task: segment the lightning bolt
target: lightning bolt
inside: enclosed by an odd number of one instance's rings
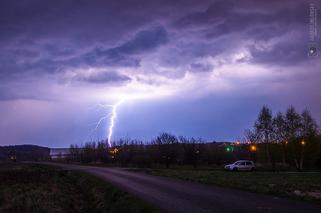
[[[113,100],[117,100],[119,101],[111,105],[99,104],[97,105],[98,107],[106,109],[106,108],[111,109],[109,114],[106,115],[100,118],[98,122],[95,124],[95,128],[92,131],[91,135],[96,131],[97,131],[99,127],[103,121],[109,119],[109,125],[107,131],[108,132],[107,141],[110,148],[112,146],[112,142],[113,132],[117,116],[117,110],[120,105],[125,101],[135,100],[142,99],[148,99],[158,97],[163,97],[167,96],[172,93],[167,90],[162,90],[162,89],[145,86],[138,84],[138,85],[133,83],[131,86],[127,88],[129,92],[119,92],[111,93],[115,95],[116,96],[112,97]],[[109,98],[111,98],[107,96],[103,96],[104,99]]]
[[[125,98],[122,99],[113,105],[107,104],[98,104],[97,107],[98,107],[106,109],[107,108],[111,108],[111,112],[106,115],[102,117],[94,124],[95,126],[91,131],[89,135],[87,136],[85,141],[92,135],[93,135],[95,131],[97,131],[99,127],[103,121],[108,119],[109,118],[108,134],[108,141],[107,141],[110,148],[112,145],[111,141],[112,139],[113,131],[115,124],[115,123],[117,116],[117,109],[125,100]]]
[[[112,146],[111,141],[113,133],[113,129],[115,124],[115,121],[117,117],[117,109],[125,100],[126,99],[121,99],[121,100],[116,103],[117,104],[112,105],[112,110],[111,115],[109,120],[108,137],[108,144],[110,148]]]

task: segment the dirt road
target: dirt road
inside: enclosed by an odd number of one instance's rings
[[[83,166],[66,164],[53,164],[64,168],[83,171],[95,175],[144,200],[160,208],[165,212],[182,212],[186,213],[211,212],[269,212],[306,213],[321,212],[321,205],[313,204],[270,196],[219,187],[184,181],[169,178],[153,176],[135,172],[129,172],[122,169],[87,166]]]

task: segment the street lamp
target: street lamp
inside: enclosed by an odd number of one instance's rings
[[[256,145],[252,145],[251,144],[250,149],[252,152],[256,152],[257,150],[257,149]]]
[[[303,145],[304,147],[306,143],[303,139],[301,142],[302,147]]]

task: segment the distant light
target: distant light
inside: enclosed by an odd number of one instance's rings
[[[251,145],[250,148],[250,149],[252,152],[256,152],[257,151],[257,147],[255,145]]]
[[[304,140],[302,140],[301,143],[302,147],[303,146],[306,144]]]
[[[113,154],[118,154],[116,153],[120,150],[118,148],[114,148],[110,150],[110,153]]]
[[[233,147],[229,146],[227,148],[226,146],[226,151],[229,152],[233,152],[234,151]]]

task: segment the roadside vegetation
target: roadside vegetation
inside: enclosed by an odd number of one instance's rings
[[[142,172],[152,175],[169,177],[209,184],[255,192],[296,199],[315,202],[321,204],[321,172],[281,172],[277,173],[267,172],[230,172],[221,170],[193,169],[184,169],[176,168],[174,169],[128,169],[129,171]]]
[[[6,212],[10,213],[21,212],[108,212],[157,212],[157,210],[151,207],[140,200],[133,197],[128,194],[117,189],[113,186],[93,176],[79,172],[73,171],[63,170],[48,166],[33,164],[7,163],[5,164],[0,164],[0,212]]]

